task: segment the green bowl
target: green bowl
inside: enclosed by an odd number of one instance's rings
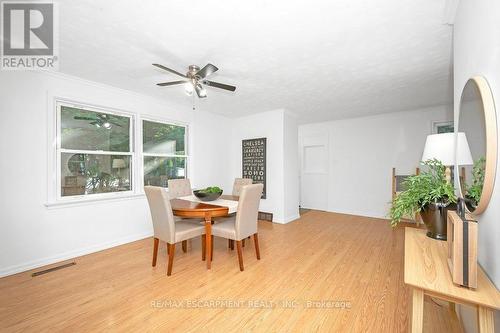
[[[202,201],[212,201],[216,200],[221,196],[223,192],[222,190],[219,192],[214,193],[210,193],[202,192],[202,190],[196,190],[192,192],[196,197]]]

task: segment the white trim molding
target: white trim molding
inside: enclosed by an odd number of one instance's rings
[[[459,3],[460,0],[446,0],[443,13],[443,23],[449,25],[454,25],[456,15]]]
[[[0,269],[0,278],[3,277],[31,270],[37,268],[63,261],[76,258],[85,255],[129,243],[147,238],[153,235],[152,231],[145,232],[120,238],[113,241],[103,243],[71,251],[57,255],[23,263]]]

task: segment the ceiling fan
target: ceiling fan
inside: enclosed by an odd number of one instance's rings
[[[157,83],[158,86],[170,86],[184,84],[187,95],[192,95],[194,90],[199,98],[203,98],[207,97],[205,86],[213,87],[230,91],[235,91],[237,87],[204,79],[218,70],[218,68],[212,64],[209,63],[201,69],[195,65],[191,65],[188,67],[188,71],[185,75],[179,72],[159,64],[154,64],[152,65],[183,78],[182,80],[161,83]]]
[[[109,118],[106,114],[96,114],[96,117],[74,116],[75,121],[76,120],[83,120],[90,121],[90,124],[95,126],[101,128],[109,129],[114,125],[121,127],[123,126]]]

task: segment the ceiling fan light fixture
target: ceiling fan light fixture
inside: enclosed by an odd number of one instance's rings
[[[102,125],[104,128],[109,129],[113,126],[108,122],[104,122]]]
[[[190,82],[186,82],[184,86],[186,94],[189,96],[193,96],[192,95],[194,91],[194,88],[192,83]]]
[[[206,91],[203,87],[200,91],[200,97],[206,97],[207,95]]]
[[[157,83],[158,86],[164,87],[184,84],[185,91],[188,96],[193,96],[195,91],[199,98],[207,98],[207,92],[203,85],[234,92],[237,87],[213,81],[203,80],[207,77],[219,70],[215,65],[209,63],[202,68],[195,65],[190,65],[189,70],[185,75],[159,64],[152,64],[156,67],[176,75],[181,76],[183,80],[167,82]]]

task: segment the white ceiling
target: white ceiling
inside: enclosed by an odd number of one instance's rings
[[[297,114],[302,123],[406,110],[451,102],[451,83],[450,72],[452,28],[443,24],[445,0],[394,0],[280,1],[162,1],[116,0],[112,1],[81,0],[77,1],[60,1],[60,71],[69,74],[169,100],[189,110],[193,100],[184,94],[183,87],[157,87],[154,83],[177,80],[176,76],[155,68],[150,64],[157,62],[182,72],[191,64],[202,66],[209,62],[219,67],[219,72],[210,77],[214,81],[237,85],[235,94],[208,87],[208,98],[198,102],[198,112],[209,111],[229,116],[239,116],[283,107]]]

